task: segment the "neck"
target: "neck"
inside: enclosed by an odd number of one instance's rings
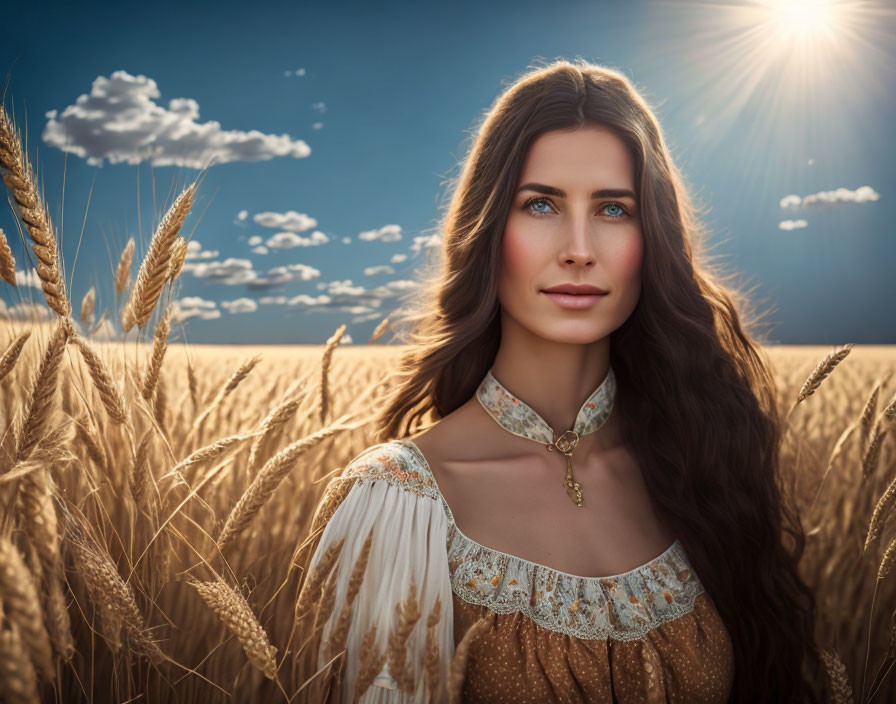
[[[589,344],[562,344],[529,335],[524,339],[517,339],[523,335],[505,335],[505,325],[499,349],[491,370],[500,383],[539,414],[558,435],[573,427],[579,410],[586,399],[605,379],[610,366],[608,337]],[[581,439],[579,449],[585,455],[592,447],[612,447],[618,442],[618,414],[612,413],[604,425]]]

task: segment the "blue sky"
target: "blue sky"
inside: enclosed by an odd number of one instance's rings
[[[171,337],[199,343],[322,343],[341,323],[359,345],[398,303],[435,240],[438,213],[474,125],[504,87],[534,63],[579,57],[621,70],[634,81],[659,116],[667,141],[695,196],[708,208],[709,249],[751,286],[756,304],[771,311],[769,341],[795,344],[896,344],[896,248],[892,125],[896,123],[896,17],[884,2],[852,2],[849,7],[768,9],[757,2],[514,2],[146,3],[91,4],[21,3],[5,8],[0,35],[0,69],[8,82],[5,105],[28,132],[28,144],[58,231],[75,309],[90,286],[97,288],[97,310],[117,310],[111,274],[128,236],[138,241],[134,274],[153,228],[176,193],[200,173],[195,167],[214,151],[220,160],[206,174],[183,232],[194,240],[177,296],[179,317]],[[18,263],[18,290],[0,281],[0,313],[15,316],[25,311],[22,301],[42,302],[41,290],[28,285],[34,257],[25,265],[20,235],[8,206],[0,216]]]

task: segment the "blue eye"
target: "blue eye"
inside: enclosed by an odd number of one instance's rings
[[[605,206],[608,208],[618,208],[620,212],[619,216],[625,212],[623,208],[617,203],[612,203]],[[615,216],[611,214],[611,217],[615,217],[619,215],[617,215]]]
[[[525,202],[523,208],[528,212],[535,217],[543,217],[547,215],[549,211],[533,210],[532,207],[539,205],[550,205],[549,199],[545,197],[536,197],[530,199]],[[619,203],[613,202],[604,206],[604,209],[613,208],[618,209],[618,212],[606,214],[612,220],[619,220],[629,217],[628,211]]]

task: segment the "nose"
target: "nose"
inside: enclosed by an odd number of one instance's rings
[[[570,219],[564,233],[564,242],[561,252],[561,260],[565,263],[579,263],[593,266],[595,259],[594,240],[589,212],[584,214],[576,215]]]

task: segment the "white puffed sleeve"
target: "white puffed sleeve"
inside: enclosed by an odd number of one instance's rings
[[[375,445],[354,458],[339,477],[342,482],[354,478],[350,489],[326,524],[308,567],[311,576],[330,548],[344,538],[344,543],[335,567],[335,603],[324,623],[316,665],[322,669],[330,659],[326,644],[338,623],[355,564],[372,527],[373,533],[367,564],[354,604],[347,635],[345,661],[337,697],[330,700],[351,704],[359,678],[364,637],[376,622],[377,627],[374,645],[377,655],[385,659],[375,678],[360,700],[360,704],[385,704],[447,701],[447,676],[454,651],[452,596],[446,544],[448,520],[427,473],[415,463],[414,455],[403,445],[394,442]],[[395,662],[395,651],[389,651],[390,634],[402,633],[402,619],[395,604],[408,605],[413,584],[416,607],[411,613],[412,627],[405,615],[404,632],[411,628],[406,644],[404,662]],[[440,615],[436,623],[433,608],[440,601]]]

